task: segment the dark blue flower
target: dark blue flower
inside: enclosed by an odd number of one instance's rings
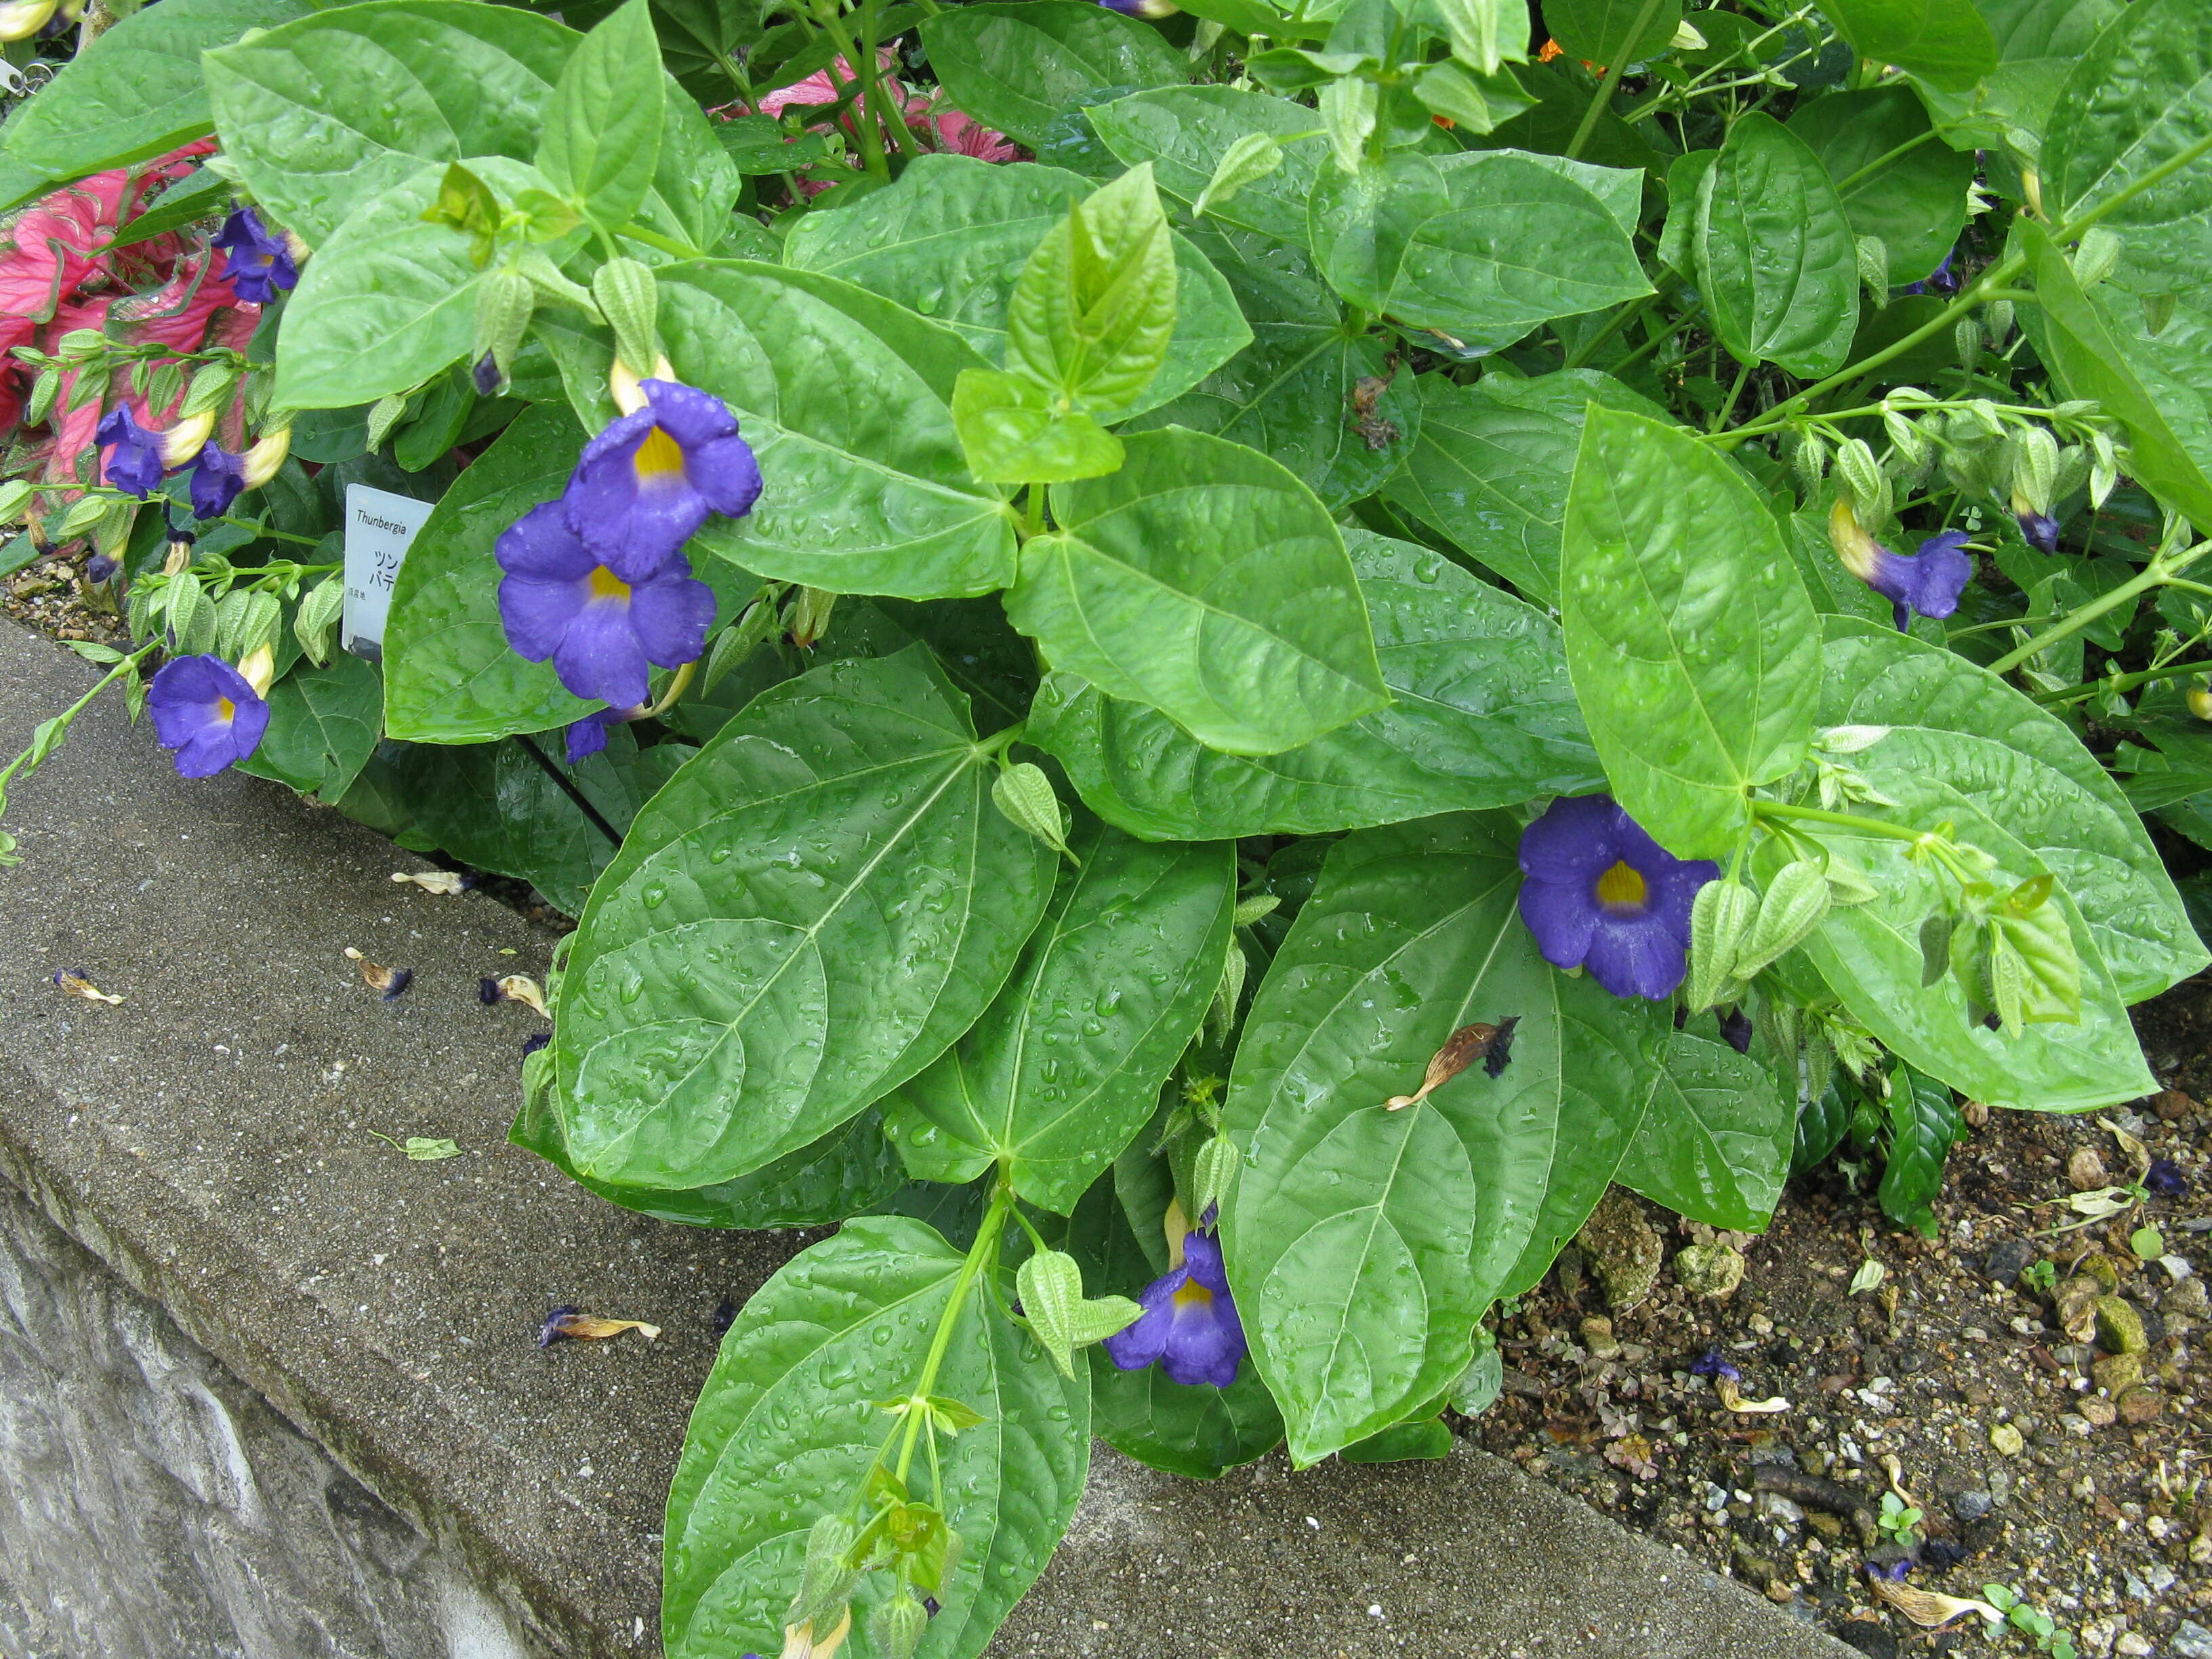
[[[107,451],[103,459],[103,479],[109,486],[143,500],[160,489],[165,471],[163,436],[141,427],[127,406],[119,405],[104,417],[96,431],[96,442]]]
[[[1913,613],[1940,619],[1954,615],[1964,588],[1974,571],[1972,559],[1963,550],[1969,538],[1963,531],[1947,531],[1923,539],[1915,555],[1899,555],[1875,540],[1858,522],[1848,501],[1839,497],[1830,512],[1829,532],[1832,548],[1847,570],[1893,603],[1894,624],[1900,631],[1909,628]]]
[[[542,1323],[536,1344],[542,1349],[556,1341],[570,1337],[568,1328],[569,1322],[580,1315],[581,1310],[571,1304],[552,1308]]]
[[[1951,269],[1957,252],[1955,248],[1945,255],[1936,270],[1925,278],[1905,286],[1901,292],[1907,295],[1953,294],[1959,290],[1961,283]]]
[[[85,568],[85,579],[89,585],[97,586],[110,580],[121,568],[120,556],[96,551],[88,559]]]
[[[174,751],[177,772],[187,778],[208,777],[253,754],[266,730],[270,714],[266,702],[232,665],[212,654],[173,659],[155,676],[149,690],[148,705],[159,742]]]
[[[488,398],[497,396],[507,385],[507,376],[502,373],[494,354],[487,350],[472,364],[471,374],[472,385],[478,396]]]
[[[1127,16],[1147,19],[1157,19],[1174,15],[1182,9],[1171,0],[1098,0],[1098,3]]]
[[[638,719],[646,712],[642,705],[623,708],[611,708],[599,711],[569,725],[565,734],[567,759],[571,767],[606,749],[611,726]]]
[[[211,441],[204,444],[193,465],[189,492],[196,520],[213,519],[226,513],[245,487],[245,461],[243,456],[228,453]]]
[[[648,694],[648,664],[673,668],[698,659],[714,612],[714,595],[679,554],[667,553],[652,568],[626,578],[593,556],[568,526],[560,501],[535,507],[497,538],[495,555],[504,573],[497,600],[509,644],[527,660],[551,660],[563,685],[574,695],[626,708],[644,702]]]
[[[225,275],[240,300],[264,305],[272,301],[278,291],[292,289],[299,279],[295,261],[285,237],[267,228],[255,209],[248,205],[232,211],[212,243],[226,250]]]
[[[751,510],[763,483],[752,450],[738,434],[737,417],[718,397],[674,380],[647,379],[640,383],[647,404],[616,420],[586,445],[561,501],[567,524],[598,558],[625,581],[639,582],[660,568],[714,512],[737,518]]]
[[[2011,499],[2011,508],[2024,540],[2034,550],[2045,554],[2056,554],[2058,549],[2059,521],[2050,514],[2039,511],[2016,491]]]
[[[1522,833],[1518,858],[1526,878],[1519,896],[1520,913],[1546,959],[1560,969],[1583,967],[1612,994],[1657,1000],[1670,997],[1686,974],[1691,909],[1698,890],[1719,874],[1712,860],[1680,860],[1662,848],[1607,795],[1559,799]]]
[[[551,1039],[550,1033],[538,1032],[526,1038],[522,1048],[522,1056],[526,1060],[532,1054],[550,1045]]]
[[[1719,1020],[1720,1036],[1740,1054],[1747,1054],[1753,1033],[1753,1024],[1739,1005]]]
[[[1711,1348],[1692,1364],[1689,1368],[1691,1375],[1720,1380],[1741,1382],[1741,1371],[1724,1358],[1717,1348]]]
[[[1133,1371],[1158,1363],[1169,1379],[1182,1385],[1211,1384],[1225,1389],[1235,1381],[1247,1344],[1225,1275],[1219,1243],[1212,1235],[1194,1229],[1184,1236],[1182,1264],[1148,1285],[1138,1299],[1145,1311],[1136,1322],[1103,1342],[1109,1357],[1118,1369]]]
[[[2142,1185],[2149,1192],[2164,1197],[2179,1197],[2185,1194],[2189,1189],[2188,1182],[2179,1166],[2172,1159],[2162,1157],[2153,1157],[2142,1178]]]

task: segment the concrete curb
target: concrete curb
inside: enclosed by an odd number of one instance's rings
[[[421,860],[274,786],[234,775],[187,784],[109,697],[82,716],[62,755],[16,789],[8,822],[25,859],[0,884],[0,1172],[423,1534],[455,1549],[536,1650],[610,1656],[655,1652],[659,1507],[693,1395],[712,1358],[717,1304],[743,1300],[811,1234],[721,1235],[661,1224],[604,1205],[506,1141],[522,1040],[540,1024],[516,1005],[479,1006],[480,975],[543,971],[552,938],[482,894],[439,898],[388,879]],[[1073,1538],[992,1650],[1025,1656],[1179,1654],[1250,1659],[1424,1652],[1505,1659],[1570,1652],[1604,1659],[1836,1659],[1850,1650],[1465,1444],[1445,1463],[1290,1472],[1275,1461],[1206,1486],[1157,1475],[1100,1448]],[[0,626],[0,751],[9,753],[92,680],[86,665],[11,623]],[[662,1325],[662,1339],[534,1347],[538,1322],[554,1303]],[[342,951],[416,972],[404,998],[380,1003]],[[413,1164],[370,1133],[454,1138],[464,1157]],[[126,999],[112,1008],[65,995],[49,981],[64,969]]]

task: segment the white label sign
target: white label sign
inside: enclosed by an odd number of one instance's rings
[[[432,509],[432,504],[356,483],[347,486],[344,532],[344,599],[341,639],[344,650],[373,660],[380,660],[386,617],[395,580],[411,542]]]

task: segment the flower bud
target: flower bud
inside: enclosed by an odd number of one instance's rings
[[[69,331],[62,336],[57,348],[57,356],[64,362],[82,362],[100,355],[106,348],[107,341],[101,331],[95,328],[80,328]]]
[[[2191,714],[2202,721],[2212,722],[2212,686],[2201,680],[2188,688],[2185,699]]]
[[[291,422],[289,414],[283,417],[284,423],[272,430],[265,430],[260,439],[242,456],[242,472],[244,489],[258,489],[268,483],[276,474],[289,453]]]
[[[617,356],[610,370],[610,396],[623,414],[633,413],[647,405],[647,400],[641,385],[641,380],[647,377],[632,369]],[[672,380],[676,378],[673,369],[665,356],[657,360],[650,378]]]
[[[1226,1135],[1217,1135],[1200,1148],[1192,1170],[1193,1200],[1200,1215],[1218,1206],[1225,1196],[1238,1160],[1235,1143]]]
[[[1879,235],[1864,235],[1856,239],[1855,251],[1857,273],[1862,283],[1878,305],[1887,303],[1889,286],[1889,258],[1886,242]]]
[[[1853,437],[1839,445],[1835,459],[1835,472],[1860,524],[1878,526],[1890,514],[1891,493],[1888,481],[1865,441]]]
[[[802,586],[793,593],[786,611],[785,625],[793,646],[802,649],[811,649],[827,632],[838,596],[830,591]]]
[[[239,672],[258,695],[265,698],[274,678],[274,649],[272,644],[264,643],[249,652],[239,665]],[[273,597],[264,594],[256,597],[269,598]]]
[[[211,409],[183,418],[174,426],[161,434],[163,465],[172,469],[184,466],[197,458],[213,431],[216,417]]]
[[[897,1595],[879,1607],[870,1620],[869,1633],[883,1659],[912,1659],[928,1626],[928,1613],[909,1590],[902,1587]]]
[[[825,1633],[818,1637],[814,1634],[815,1620],[786,1626],[786,1644],[780,1659],[832,1659],[849,1635],[852,1624],[850,1608],[846,1607],[833,1625],[826,1622]]]
[[[2093,227],[2083,234],[2072,257],[2072,270],[2077,283],[2085,291],[2102,282],[2117,268],[2124,246],[2121,237],[2103,225]]]
[[[0,0],[0,44],[27,40],[39,33],[52,16],[57,8],[57,0]]]
[[[603,264],[592,279],[592,296],[615,333],[618,361],[641,371],[659,361],[661,355],[657,330],[657,283],[651,269],[635,258],[617,258]]]
[[[2047,515],[2057,495],[2061,459],[2057,441],[2047,429],[2038,425],[2015,432],[2007,448],[2007,473],[2012,491],[2033,513]]]
[[[21,479],[11,479],[0,483],[0,525],[15,524],[22,519],[34,493],[33,485]]]
[[[1814,860],[1797,860],[1784,866],[1770,882],[1750,927],[1737,949],[1733,970],[1738,978],[1747,979],[1802,941],[1825,916],[1832,902],[1828,883],[1821,865]]]
[[[1986,337],[1982,324],[1973,317],[1961,319],[1954,329],[1954,348],[1959,362],[1970,372],[1978,367],[1986,343]]]
[[[241,672],[246,672],[243,660],[250,655],[267,649],[275,640],[281,621],[281,605],[272,592],[240,588],[234,590],[216,606],[217,653],[240,663]]]
[[[1791,459],[1808,497],[1814,495],[1826,475],[1829,459],[1829,450],[1826,441],[1816,434],[1809,431],[1800,435]]]
[[[1722,994],[1740,976],[1734,971],[1737,951],[1756,915],[1759,902],[1751,890],[1732,878],[1711,881],[1698,890],[1692,910],[1690,963],[1687,987],[1688,1001],[1693,1012],[1711,1006],[1722,1000]]]
[[[1999,301],[1991,303],[1984,309],[1984,319],[1990,339],[2000,346],[2011,334],[2014,323],[2015,314],[2014,304],[2009,301]]]
[[[522,343],[537,303],[537,291],[527,277],[512,270],[502,269],[491,274],[479,287],[471,356],[480,367],[488,359],[493,367],[490,376],[479,375],[478,392],[489,396],[505,389],[510,368]],[[483,381],[490,379],[494,391],[485,394]]]
[[[328,659],[330,635],[343,611],[344,590],[343,576],[333,574],[301,596],[295,621],[295,633],[303,650],[317,666],[325,665]]]
[[[1069,823],[1048,777],[1041,768],[1030,763],[1022,763],[1003,769],[993,787],[993,803],[1010,822],[1064,855],[1071,855],[1066,839]]]

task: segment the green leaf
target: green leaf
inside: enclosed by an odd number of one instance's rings
[[[447,489],[416,535],[394,585],[385,643],[386,720],[393,737],[434,744],[473,743],[560,726],[581,718],[594,707],[563,690],[550,662],[527,663],[508,646],[496,605],[500,572],[493,552],[495,538],[532,507],[561,494],[585,437],[565,407],[543,404],[528,410]]]
[[[1858,320],[1858,286],[1853,228],[1826,169],[1806,142],[1764,113],[1752,112],[1735,122],[1717,161],[1700,178],[1692,242],[1698,283],[1717,337],[1740,363],[1774,362],[1803,379],[1819,379],[1843,367]]]
[[[1540,159],[1507,149],[1436,156],[1401,151],[1354,173],[1325,168],[1319,175],[1309,207],[1309,239],[1323,276],[1346,300],[1414,329],[1432,329],[1455,344],[1510,343],[1540,322],[1599,309],[1651,292],[1628,236],[1612,207],[1577,177]]]
[[[900,1218],[860,1218],[787,1264],[746,1304],[730,1330],[695,1408],[666,1508],[662,1636],[670,1659],[716,1659],[745,1651],[781,1652],[785,1608],[801,1578],[809,1523],[856,1493],[884,1437],[884,1417],[872,1404],[910,1391],[960,1273],[963,1257],[925,1224]],[[915,1495],[938,1504],[965,1546],[921,1650],[930,1659],[975,1655],[1043,1566],[1070,1520],[1088,1468],[1090,1407],[1088,1371],[1062,1380],[1038,1346],[980,1290],[969,1295],[955,1323],[934,1390],[975,1410],[984,1420],[939,1442],[943,1489],[929,1488],[925,1459],[915,1465]],[[856,1624],[890,1588],[887,1572],[863,1579],[856,1598]]]
[[[662,56],[670,71],[698,103],[717,105],[740,88],[729,67],[733,53],[751,48],[763,34],[760,7],[751,0],[653,0],[653,15]]]
[[[740,174],[762,177],[795,168],[827,156],[828,149],[820,137],[810,134],[787,138],[778,118],[763,115],[749,115],[718,124],[714,134]],[[793,228],[794,241],[798,232],[807,228],[811,221],[802,217]]]
[[[1422,387],[1443,380],[1403,373],[1384,338],[1355,328],[1303,259],[1276,248],[1267,258],[1244,258],[1225,237],[1207,237],[1208,262],[1222,273],[1249,324],[1252,343],[1182,395],[1129,423],[1124,431],[1179,424],[1260,449],[1298,475],[1333,512],[1371,494],[1401,467],[1420,431]]]
[[[1933,1237],[1936,1225],[1930,1206],[1942,1189],[1943,1166],[1948,1148],[1964,1136],[1964,1124],[1949,1088],[1903,1065],[1892,1079],[1887,1115],[1890,1133],[1886,1164],[1877,1194],[1881,1210],[1892,1220]]]
[[[2131,452],[2128,472],[2162,502],[2201,525],[2212,525],[2212,416],[2202,372],[2212,360],[2212,316],[2193,304],[2176,304],[2164,327],[2153,337],[2135,295],[2110,282],[2086,295],[2075,279],[2068,259],[2041,228],[2024,217],[2015,222],[2014,234],[2028,258],[2039,303],[2024,313],[2024,323],[2057,380],[2074,397],[2094,398],[2126,428]]]
[[[1665,1067],[1639,1130],[1614,1177],[1623,1185],[1680,1214],[1718,1228],[1755,1232],[1766,1229],[1789,1170],[1798,1122],[1795,1090],[1784,1091],[1771,1069],[1725,1043],[1684,1031],[1668,1034]]]
[[[425,222],[424,216],[437,201],[449,163],[417,163],[412,178],[363,203],[304,268],[299,286],[284,310],[277,345],[278,397],[286,406],[299,409],[351,407],[381,396],[408,392],[467,354],[473,341],[477,289],[492,268],[477,265],[473,238],[446,223]],[[468,169],[506,191],[544,185],[535,169],[495,156],[470,161]]]
[[[303,662],[270,689],[269,727],[254,753],[238,763],[238,770],[276,781],[331,803],[343,795],[374,750],[380,735],[383,684],[377,669],[358,658],[340,651],[323,667]]]
[[[1906,70],[1942,88],[1959,92],[1971,88],[1999,61],[1995,37],[1972,0],[1827,0],[1823,9],[1856,52],[1875,63]]]
[[[968,368],[960,372],[951,410],[963,454],[971,474],[987,483],[1053,483],[1103,476],[1119,469],[1124,454],[1120,441],[1091,415],[1058,408],[1051,393],[1031,380],[995,369]]]
[[[1662,420],[1665,411],[1606,374],[1585,369],[1563,371],[1526,380],[1495,373],[1464,388],[1442,375],[1424,375],[1416,382],[1423,401],[1419,437],[1403,472],[1387,483],[1384,498],[1450,540],[1474,559],[1514,583],[1531,601],[1548,606],[1557,603],[1561,524],[1586,410],[1591,404]]]
[[[629,0],[589,33],[563,65],[547,104],[535,161],[558,193],[573,201],[590,218],[607,230],[618,229],[641,204],[659,160],[665,81],[658,42],[646,0]]]
[[[1949,652],[1877,627],[1826,618],[1819,723],[1888,727],[1889,734],[1849,760],[1883,794],[1928,774],[1942,799],[2002,823],[2082,908],[2091,937],[2125,1001],[2141,1001],[2200,971],[2208,957],[2156,851],[2124,793],[2070,729],[1996,677]]]
[[[624,1186],[696,1187],[734,1178],[815,1139],[933,1061],[988,1006],[1044,908],[1055,858],[990,805],[988,756],[977,747],[965,704],[921,647],[884,659],[831,663],[762,694],[723,727],[640,816],[586,911],[563,987],[556,1035],[563,1133],[580,1171]]]
[[[2212,258],[2212,167],[2201,147],[2212,140],[2212,12],[2190,0],[2144,0],[2128,6],[2073,67],[2051,115],[2044,150],[2043,196],[2056,224],[2070,224],[2137,189],[2149,173],[2195,149],[2197,161],[2111,209],[2100,223],[2125,239],[2130,264],[2160,278],[2148,285],[2186,290],[2203,284],[2206,261]]]
[[[1686,433],[1634,416],[1594,407],[1588,418],[1566,509],[1562,556],[1564,628],[1570,672],[1595,746],[1622,808],[1678,857],[1717,856],[1731,851],[1746,822],[1747,790],[1795,771],[1807,753],[1820,685],[1819,633],[1812,605],[1772,515],[1740,470]]]
[[[1967,190],[1975,175],[1974,157],[1922,137],[1931,132],[1927,111],[1909,87],[1892,85],[1853,91],[1838,91],[1800,106],[1787,127],[1809,147],[1832,179],[1853,233],[1880,237],[1887,250],[1892,283],[1900,285],[1925,279],[1950,252],[1966,222]]]
[[[835,212],[807,214],[793,230],[784,256],[791,265],[840,277],[922,313],[959,333],[995,365],[1007,363],[1007,301],[1029,256],[1096,185],[1078,173],[1030,163],[994,165],[961,155],[932,155],[916,158],[896,182]],[[1156,378],[1127,408],[1132,414],[1177,397],[1231,357],[1253,338],[1227,284],[1188,239],[1171,234],[1176,301],[1174,330]]]
[[[1655,5],[1644,0],[1549,0],[1544,12],[1544,22],[1568,58],[1619,72],[1666,51],[1682,20],[1682,0],[1661,0]]]
[[[523,9],[460,0],[374,0],[308,15],[241,44],[210,52],[205,61],[209,90],[225,149],[246,185],[278,222],[292,226],[316,246],[322,264],[340,225],[363,204],[420,175],[422,163],[497,155],[524,161],[535,154],[547,100],[578,38],[557,23]]]
[[[958,337],[881,299],[833,278],[740,260],[666,265],[659,270],[661,335],[679,379],[720,396],[733,408],[771,487],[745,519],[711,520],[696,542],[757,575],[836,592],[885,593],[915,599],[978,595],[1005,586],[1014,577],[1014,529],[1004,486],[979,485],[966,469],[950,408],[959,372],[986,365]]]
[[[166,0],[166,3],[125,17],[66,63],[49,84],[57,91],[18,105],[0,132],[0,164],[59,181],[159,155],[210,132],[214,124],[200,68],[202,50],[223,46],[250,29],[276,25],[311,9],[303,0]]]
[[[1841,1143],[1850,1127],[1854,1105],[1832,1079],[1819,1095],[1803,1100],[1798,1109],[1795,1140],[1788,1171],[1792,1175],[1801,1174],[1821,1163]]]
[[[1454,815],[1349,836],[1337,845],[1278,954],[1249,1014],[1228,1100],[1227,1126],[1247,1155],[1224,1225],[1229,1273],[1255,1359],[1285,1413],[1293,1461],[1302,1467],[1388,1426],[1440,1395],[1466,1368],[1475,1321],[1492,1298],[1532,1285],[1601,1194],[1642,1118],[1662,1050],[1665,1025],[1655,1004],[1611,998],[1586,978],[1561,975],[1545,964],[1517,913],[1516,826],[1503,817]],[[1401,1112],[1383,1104],[1419,1082],[1432,1054],[1460,1025],[1519,1017],[1510,1063],[1497,1079],[1474,1066]]]
[[[1206,744],[1233,753],[1268,754],[1297,746],[1387,702],[1365,610],[1338,529],[1317,500],[1285,469],[1250,449],[1183,430],[1131,436],[1123,468],[1108,478],[1054,487],[1050,499],[1057,529],[1024,545],[1019,576],[1006,603],[1014,626],[1039,642],[1054,665],[1083,675],[1109,694],[1157,708]]]
[[[1209,204],[1211,218],[1301,247],[1306,240],[1307,204],[1328,149],[1315,111],[1256,90],[1209,85],[1164,87],[1088,108],[1085,117],[1107,147],[1127,166],[1152,165],[1159,188],[1188,205],[1199,201],[1231,149],[1242,139],[1259,135],[1277,140],[1281,163],[1273,172],[1247,182],[1229,197]]]
[[[1035,149],[1051,142],[1064,110],[1102,88],[1124,90],[1184,84],[1188,79],[1184,57],[1154,28],[1082,0],[1027,0],[1023,4],[995,2],[945,9],[922,23],[921,33],[930,63],[951,104],[984,125],[1004,131]]]
[[[601,1199],[660,1220],[698,1227],[752,1230],[835,1224],[882,1203],[902,1188],[906,1175],[897,1152],[883,1133],[881,1115],[872,1108],[819,1139],[733,1181],[694,1188],[672,1190],[617,1186],[580,1176],[571,1165],[550,1087],[527,1088],[525,1104],[511,1128],[507,1139],[547,1159]]]
[[[1131,833],[1156,839],[1224,839],[1267,834],[1317,834],[1391,823],[1450,810],[1506,806],[1541,795],[1583,792],[1601,781],[1566,680],[1558,628],[1547,617],[1468,574],[1435,552],[1352,529],[1345,537],[1371,619],[1390,704],[1306,745],[1256,761],[1207,750],[1155,710],[1108,697],[1073,675],[1053,674],[1040,689],[1025,737],[1058,758],[1088,805]]]
[[[1189,1043],[1219,982],[1237,886],[1233,850],[1224,842],[1204,846],[1149,844],[1087,819],[1071,838],[1076,861],[1064,870],[1054,902],[999,998],[959,1042],[902,1087],[887,1121],[917,1177],[961,1182],[998,1163],[1023,1200],[1064,1214],[1152,1115],[1163,1081]]]
[[[2109,21],[2121,12],[2120,0],[1977,0],[1977,5],[1996,42],[1999,64],[1966,92],[1947,92],[1923,83],[1923,100],[1948,143],[1962,149],[2008,147],[2018,166],[2038,167],[2047,118],[2069,73]]]
[[[1149,167],[1140,165],[1075,205],[1039,242],[1012,290],[1007,307],[1007,366],[1048,390],[1063,407],[1108,416],[1127,412],[1153,380],[1164,357],[1176,310],[1176,269],[1166,220]]]
[[[1451,1455],[1453,1436],[1438,1414],[1419,1421],[1397,1423],[1341,1450],[1342,1462],[1352,1464],[1440,1460]]]

